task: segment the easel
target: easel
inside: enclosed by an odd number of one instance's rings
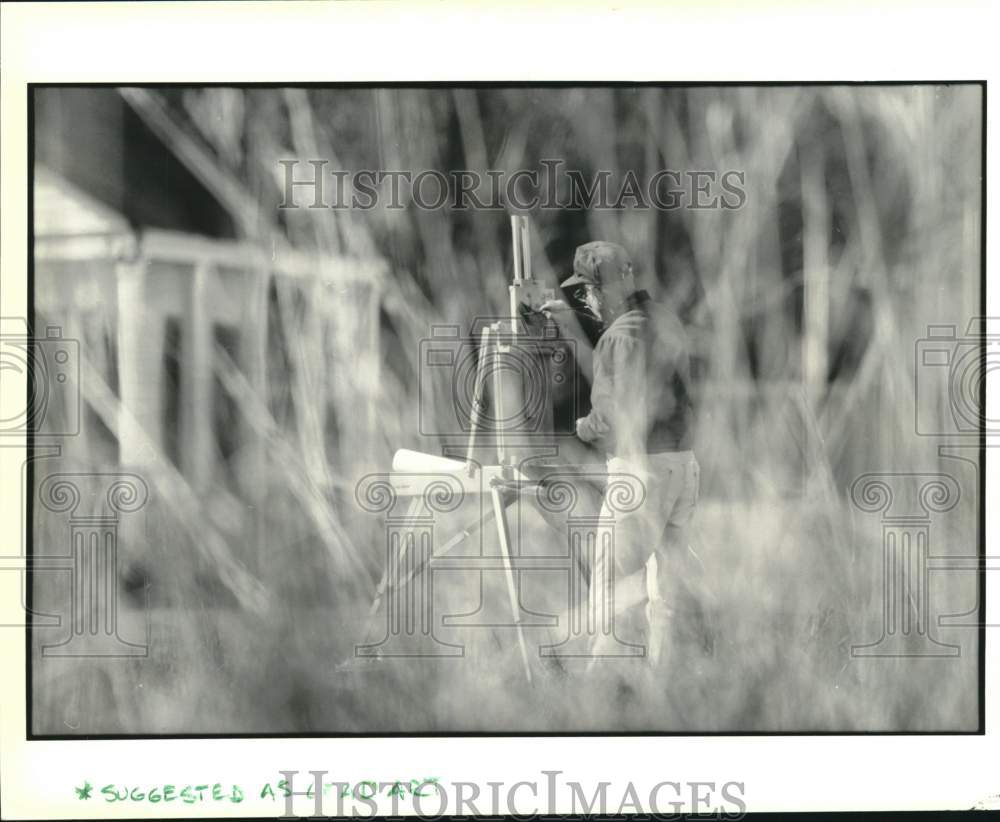
[[[522,304],[535,313],[543,302],[553,297],[553,290],[541,288],[532,276],[527,217],[512,216],[514,279],[509,289],[510,317],[483,327],[481,332],[465,462],[405,452],[410,457],[422,458],[420,465],[410,465],[394,459],[393,470],[442,471],[474,479],[481,471],[479,488],[489,487],[491,507],[437,550],[443,555],[495,519],[510,608],[526,679],[532,682],[532,674],[524,631],[518,581],[507,510],[523,491],[538,488],[538,483],[525,478],[513,463],[508,435],[527,430],[552,430],[551,403],[542,412],[546,419],[531,419],[523,405],[508,424],[503,414],[510,404],[521,401],[509,383],[510,375],[501,366],[502,357],[513,353],[522,329]],[[478,435],[482,432],[487,383],[491,383],[491,396],[495,422],[495,465],[481,465],[475,458]],[[390,569],[386,566],[370,611],[365,636],[369,634],[387,590]],[[411,496],[408,516],[416,516],[421,504],[421,485],[411,482],[404,493]],[[399,584],[405,587],[423,568],[423,564],[414,566]],[[538,614],[546,620],[541,625],[554,625],[556,619]],[[410,540],[404,540],[402,550],[406,551]]]

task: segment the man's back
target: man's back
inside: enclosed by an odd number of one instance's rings
[[[610,455],[683,451],[691,449],[693,411],[690,393],[690,370],[687,337],[680,319],[669,307],[652,301],[646,291],[638,291],[629,298],[628,310],[615,319],[602,336],[595,349],[594,381],[592,388],[592,417],[610,429],[605,436],[605,448]]]

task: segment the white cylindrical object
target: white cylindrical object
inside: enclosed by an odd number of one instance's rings
[[[418,473],[424,472],[431,473],[455,473],[463,471],[466,467],[466,463],[432,454],[403,449],[399,449],[395,452],[392,463],[392,471]]]
[[[522,259],[521,270],[522,278],[529,281],[533,279],[531,264],[530,243],[530,239],[528,222],[526,216],[521,216],[519,222],[519,226],[521,233],[521,243],[520,241]]]
[[[519,283],[522,279],[522,256],[521,245],[522,241],[520,219],[517,215],[511,215],[512,244],[514,275],[514,282]]]

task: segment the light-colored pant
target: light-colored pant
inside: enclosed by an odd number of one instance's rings
[[[652,622],[654,613],[665,608],[665,598],[669,590],[670,556],[687,549],[691,525],[699,494],[700,468],[692,451],[650,454],[637,458],[614,457],[608,460],[609,483],[601,509],[601,524],[598,528],[598,544],[612,544],[613,550],[597,553],[591,576],[591,607],[599,610],[595,616],[600,622],[616,617],[617,625],[624,629],[633,629],[636,621],[625,614],[633,606],[647,601],[646,620]],[[621,482],[631,485],[643,497],[638,505],[626,497]],[[599,656],[606,641],[598,638],[592,650]],[[634,639],[624,636],[616,629],[619,639]]]

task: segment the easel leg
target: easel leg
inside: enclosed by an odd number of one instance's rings
[[[465,527],[460,533],[450,539],[439,549],[435,551],[435,556],[445,556],[460,544],[486,525],[495,515],[491,509]],[[366,643],[369,639],[374,621],[381,609],[384,598],[389,589],[390,566],[387,562],[368,616],[363,637]],[[424,570],[425,563],[421,560],[409,572],[398,580],[397,587],[402,588],[411,583],[416,576]],[[411,503],[406,517],[413,517],[418,513],[421,499],[417,498]],[[404,536],[403,551],[399,558],[401,563],[410,541]]]
[[[506,509],[500,488],[494,487],[491,491],[494,512],[496,517],[501,551],[507,566],[505,575],[512,614],[514,620],[518,643],[526,676],[528,682],[532,682],[532,676],[527,649],[520,617],[519,599],[515,577],[516,573],[512,566],[512,555],[509,539],[509,528],[506,513]]]

